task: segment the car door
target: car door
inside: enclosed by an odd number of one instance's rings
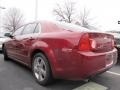
[[[32,44],[32,43],[35,39],[34,37],[33,39],[35,28],[36,30],[37,24],[38,23],[34,23],[26,25],[24,29],[20,38],[19,37],[19,42],[17,44],[16,52],[18,53],[19,57],[18,56],[19,60],[20,60],[25,63],[28,63],[29,60],[28,53]]]
[[[17,56],[18,56],[16,51],[17,47],[17,43],[19,42],[19,39],[18,39],[21,35],[24,28],[24,26],[23,26],[18,29],[12,34],[13,38],[8,38],[10,39],[6,44],[7,51],[9,56],[11,56],[13,58],[17,58]]]

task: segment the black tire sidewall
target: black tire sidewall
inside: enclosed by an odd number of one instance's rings
[[[7,61],[9,60],[9,58],[7,54],[7,52],[5,46],[3,48],[4,60]]]

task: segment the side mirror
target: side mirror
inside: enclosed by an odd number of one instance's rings
[[[9,33],[5,33],[4,36],[12,38],[13,36]]]

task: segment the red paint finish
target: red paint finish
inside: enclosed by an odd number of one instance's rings
[[[80,32],[76,31],[76,28],[69,28],[69,26],[66,26],[70,29],[67,29],[55,23],[51,22],[43,21],[45,22],[40,22],[41,27],[39,28],[41,31],[42,32],[23,35],[16,36],[8,41],[4,43],[5,48],[6,47],[9,57],[16,60],[21,62],[31,67],[32,56],[31,56],[35,50],[39,50],[43,52],[47,57],[49,61],[52,71],[52,73],[54,77],[54,78],[73,79],[71,80],[83,79],[87,77],[104,71],[110,68],[116,63],[117,57],[117,51],[114,46],[113,43],[114,38],[111,35],[102,33],[93,32],[89,32],[89,30],[82,31],[82,27],[80,30]]]

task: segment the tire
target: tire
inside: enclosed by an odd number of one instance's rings
[[[32,65],[32,71],[34,76],[36,80],[39,84],[44,86],[52,83],[53,79],[51,69],[48,61],[45,55],[41,53],[37,53],[33,56]]]
[[[2,50],[3,50],[4,57],[4,61],[9,61],[9,56],[8,58],[7,52],[5,47],[4,46]]]

